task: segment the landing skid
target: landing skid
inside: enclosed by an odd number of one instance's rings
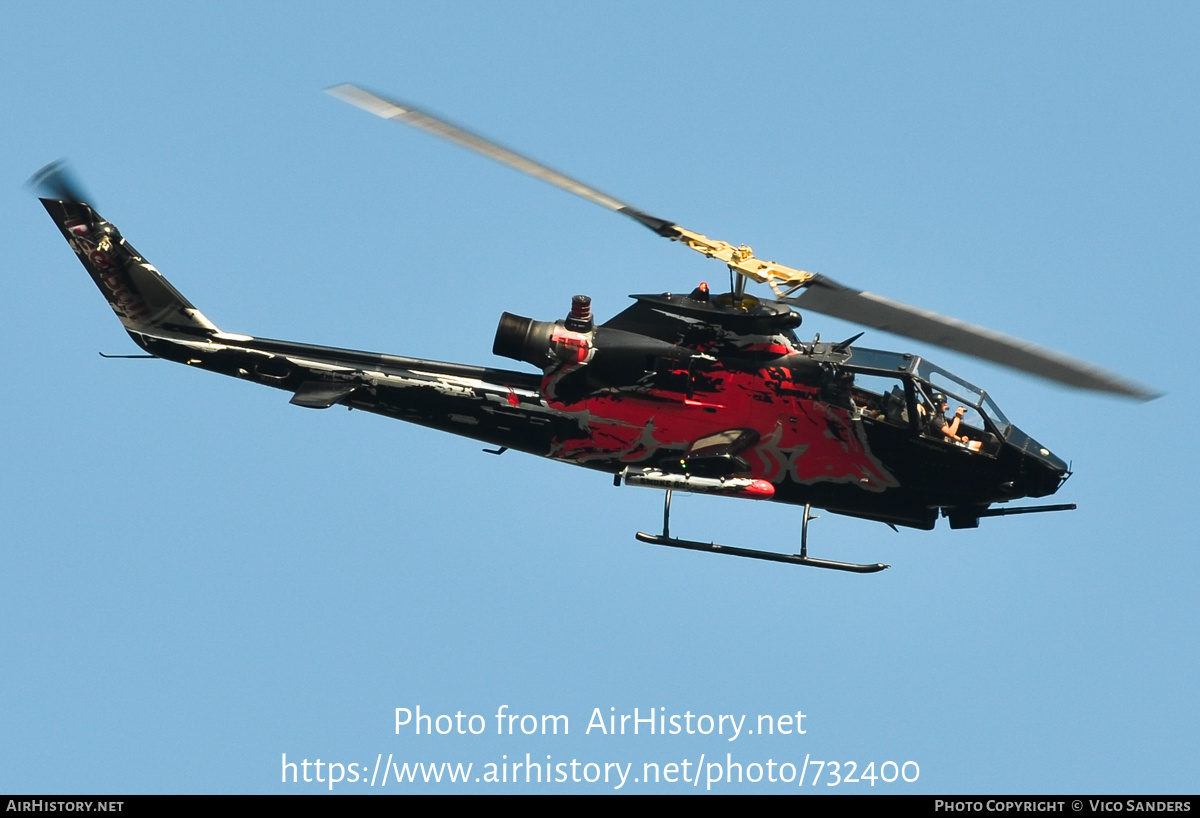
[[[670,537],[669,520],[672,491],[667,489],[664,505],[663,534],[657,535],[638,531],[635,536],[639,541],[651,544],[790,564],[860,573],[875,573],[891,567],[885,564],[859,564],[809,557],[807,553],[807,533],[809,520],[817,518],[810,513],[810,506],[805,504],[801,540],[800,554],[786,554],[775,552],[726,546],[711,542],[707,543]]]

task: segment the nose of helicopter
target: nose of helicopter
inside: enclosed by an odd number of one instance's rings
[[[1006,442],[1009,447],[1016,450],[1019,466],[1019,477],[1014,483],[1014,491],[1017,496],[1039,497],[1054,494],[1071,473],[1069,464],[1053,453],[1047,448],[1017,428],[1012,426]]]

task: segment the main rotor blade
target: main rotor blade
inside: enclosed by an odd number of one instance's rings
[[[812,274],[755,258],[751,249],[744,245],[738,247],[683,228],[670,221],[653,216],[573,178],[471,132],[409,105],[390,100],[351,84],[344,84],[327,89],[327,93],[382,118],[395,120],[430,133],[548,183],[568,192],[637,221],[661,236],[680,242],[703,255],[724,261],[734,271],[761,283],[768,283],[779,294],[781,286],[790,289],[810,281]]]
[[[650,216],[623,202],[575,179],[473,133],[414,107],[384,98],[351,84],[344,84],[327,89],[327,93],[377,116],[398,121],[452,142],[608,209],[634,218],[658,233],[671,222]]]
[[[755,281],[768,284],[780,299],[807,309],[972,355],[1067,385],[1148,400],[1158,396],[1148,390],[1091,365],[1013,337],[838,284],[824,276],[757,259],[750,248],[715,240],[644,212],[575,179],[473,133],[409,105],[393,101],[348,83],[327,89],[327,93],[382,118],[396,120],[452,142],[641,223],[659,235],[681,243],[706,256],[724,261],[733,271]],[[787,297],[803,287],[803,295]]]
[[[822,275],[816,275],[802,295],[784,300],[799,307],[967,354],[1073,387],[1128,396],[1142,400],[1150,400],[1159,396],[1146,388],[1087,363],[1025,341],[988,329],[841,285]]]

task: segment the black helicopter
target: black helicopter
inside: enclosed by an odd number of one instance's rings
[[[345,405],[484,441],[497,453],[512,449],[606,472],[619,484],[665,489],[663,533],[636,535],[643,542],[866,574],[889,566],[809,558],[806,539],[811,507],[888,524],[931,530],[941,514],[952,528],[974,528],[982,517],[1071,509],[1074,504],[1008,507],[1010,500],[1053,495],[1070,474],[1067,463],[1012,424],[986,392],[921,357],[853,346],[859,335],[839,343],[798,340],[799,307],[963,352],[1071,386],[1149,400],[1148,390],[1082,362],[1004,335],[840,285],[826,277],[758,259],[749,248],[710,239],[647,213],[443,120],[351,85],[340,85],[328,92],[379,117],[400,121],[461,145],[630,218],[667,238],[728,264],[732,292],[715,295],[703,284],[686,294],[634,295],[635,303],[604,323],[595,323],[588,296],[574,296],[567,317],[550,323],[503,313],[494,339],[493,354],[528,363],[540,372],[523,372],[266,339],[221,331],[180,293],[89,205],[61,162],[45,166],[29,182],[50,194],[41,201],[133,340],[150,355],[288,391],[294,405],[318,409]],[[804,506],[800,553],[788,554],[673,538],[669,529],[670,501],[674,491],[768,500]],[[745,292],[747,279],[769,285],[776,298],[764,301]],[[951,399],[960,405],[951,419],[944,416]]]

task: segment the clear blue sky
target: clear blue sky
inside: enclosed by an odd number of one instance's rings
[[[311,792],[326,785],[281,785],[281,758],[373,766],[377,760],[487,762],[616,763],[734,761],[918,762],[918,781],[874,787],[895,792],[1195,792],[1197,788],[1197,357],[1199,13],[1193,4],[751,4],[737,10],[706,3],[502,4],[207,4],[187,9],[151,3],[8,8],[0,66],[5,293],[0,310],[6,365],[0,457],[0,792]],[[215,322],[228,331],[484,364],[502,310],[553,320],[583,291],[603,318],[625,307],[627,294],[724,282],[723,270],[604,210],[329,98],[321,89],[348,80],[435,110],[670,220],[840,281],[1016,334],[1100,363],[1168,393],[1151,405],[1078,393],[870,331],[863,344],[919,351],[987,388],[1013,421],[1074,463],[1076,473],[1056,499],[1080,504],[1075,513],[986,520],[977,531],[907,532],[825,514],[811,529],[817,554],[895,566],[866,578],[652,548],[632,538],[660,523],[659,493],[612,486],[605,476],[515,454],[486,456],[475,443],[363,414],[292,408],[286,394],[157,361],[102,360],[96,353],[136,351],[22,181],[47,161],[68,155],[105,216]],[[672,527],[681,535],[786,550],[799,538],[798,509],[689,496],[676,501]],[[584,732],[593,711],[631,713],[805,715],[803,736],[605,736]],[[395,707],[489,717],[481,736],[395,735]],[[567,714],[569,736],[495,736],[499,706],[515,714]],[[814,314],[801,329],[844,338],[858,330]],[[536,792],[608,791],[601,782],[527,786]],[[722,784],[713,791],[796,791],[795,784]],[[692,785],[628,783],[625,791],[683,791]],[[334,791],[390,792],[356,781]]]

